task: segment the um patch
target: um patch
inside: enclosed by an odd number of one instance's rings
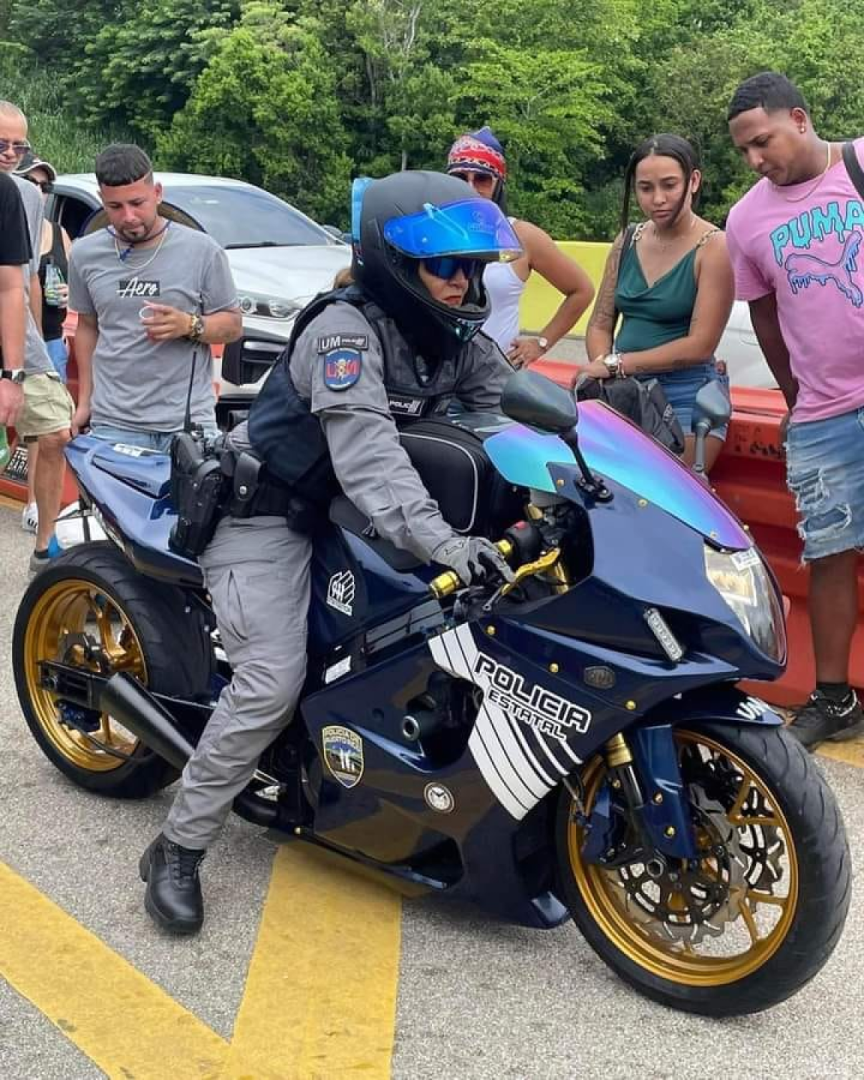
[[[334,391],[344,391],[355,385],[360,378],[362,367],[362,354],[357,348],[350,348],[340,347],[324,354],[324,383],[327,388]]]

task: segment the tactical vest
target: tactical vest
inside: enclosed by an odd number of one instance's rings
[[[359,309],[375,334],[382,350],[385,386],[390,410],[398,426],[427,416],[444,414],[476,356],[474,343],[468,343],[453,356],[434,366],[426,363],[407,342],[393,321],[354,285],[316,297],[298,316],[287,346],[276,362],[250,409],[248,421],[249,438],[255,451],[265,461],[269,474],[288,486],[301,498],[324,508],[338,492],[327,445],[319,419],[310,412],[310,403],[300,396],[291,377],[291,363],[297,341],[310,322],[332,303],[346,302]]]

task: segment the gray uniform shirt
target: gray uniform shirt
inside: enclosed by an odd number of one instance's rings
[[[39,270],[44,207],[40,190],[32,183],[20,177],[13,176],[22,199],[27,220],[31,246],[31,259],[29,265],[24,268],[25,290],[27,305],[27,321],[25,335],[25,354],[24,369],[29,373],[54,372],[54,368],[40,332],[32,315],[29,304],[31,279],[37,276]]]
[[[198,351],[191,400],[191,419],[207,426],[215,426],[215,397],[212,382],[212,359],[210,347],[184,338],[157,344],[148,339],[140,315],[148,300],[202,316],[237,307],[236,291],[225,252],[209,235],[172,222],[160,248],[134,249],[122,259],[118,254],[127,248],[106,229],[78,239],[71,248],[69,263],[70,309],[98,317],[98,339],[92,360],[93,388],[91,403],[91,422],[142,431],[166,432],[182,430],[194,352]]]
[[[358,309],[347,303],[334,303],[313,320],[297,340],[291,362],[291,374],[296,388],[322,423],[337,478],[345,495],[369,518],[379,534],[428,563],[438,545],[456,535],[431,498],[401,444],[385,390],[383,357],[375,332]],[[476,360],[456,389],[456,396],[469,411],[497,411],[502,390],[513,370],[497,349],[476,347]],[[360,350],[360,376],[346,389],[333,389],[325,379],[326,354],[322,353],[319,340],[341,335],[367,342]]]

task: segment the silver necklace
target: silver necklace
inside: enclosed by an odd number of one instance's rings
[[[132,246],[126,249],[126,253],[122,253],[115,233],[113,236],[115,249],[118,259],[125,265],[129,265],[129,269],[134,269],[137,273],[147,268],[155,260],[165,241],[170,223],[169,221],[162,231],[158,242],[152,255],[144,263],[134,266],[126,263],[133,250]]]

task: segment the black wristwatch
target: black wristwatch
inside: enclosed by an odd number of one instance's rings
[[[0,379],[7,379],[17,384],[22,384],[25,380],[28,374],[21,368],[14,369],[4,369],[0,370]]]

